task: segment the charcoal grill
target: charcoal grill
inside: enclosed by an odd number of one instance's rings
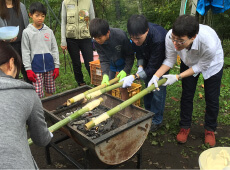
[[[65,131],[70,137],[84,148],[87,148],[95,153],[98,158],[104,163],[110,165],[115,165],[120,164],[129,159],[140,149],[144,142],[147,136],[150,129],[151,124],[154,113],[148,111],[134,105],[130,105],[113,116],[121,120],[120,126],[117,128],[95,139],[92,139],[80,131],[68,124],[65,126],[67,130]],[[58,114],[72,108],[76,107],[76,105],[80,105],[78,103],[71,105],[67,107],[55,110],[70,98],[81,93],[87,91],[92,87],[86,85],[81,87],[63,92],[41,100],[44,108],[45,114],[54,124],[62,119],[57,116]],[[104,94],[100,97],[104,98],[102,105],[107,107],[111,109],[112,108],[122,103],[123,101],[108,94]]]

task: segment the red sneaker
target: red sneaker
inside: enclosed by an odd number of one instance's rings
[[[188,129],[181,128],[180,131],[177,136],[177,141],[180,143],[185,143],[187,140],[187,138],[190,132],[190,128]]]
[[[211,146],[209,147],[214,147],[216,144],[215,136],[213,131],[209,131],[205,129],[205,144],[209,144]]]

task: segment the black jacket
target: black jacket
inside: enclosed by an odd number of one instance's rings
[[[101,45],[94,41],[96,50],[98,52],[101,65],[101,67],[103,74],[105,74],[109,75],[109,70],[110,72],[111,68],[116,68],[116,70],[111,70],[114,71],[121,71],[122,69],[128,74],[129,74],[132,68],[134,60],[134,52],[133,52],[131,43],[126,34],[123,30],[116,28],[110,28],[110,34],[109,38],[105,43]],[[121,60],[125,61],[123,62],[123,64]]]
[[[136,53],[136,55],[139,65],[143,65],[144,69],[145,70],[140,73],[139,74],[140,78],[145,79],[148,77],[152,77],[158,69],[159,69],[163,62],[166,57],[165,54],[165,37],[167,33],[167,30],[166,30],[162,27],[156,24],[150,23],[149,24],[149,31],[146,38],[145,42],[140,46],[136,46],[132,41],[132,44],[133,48]]]

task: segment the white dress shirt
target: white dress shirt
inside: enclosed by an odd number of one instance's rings
[[[206,25],[199,24],[199,31],[195,39],[194,40],[190,50],[184,49],[180,51],[176,50],[172,41],[169,37],[173,31],[171,30],[167,33],[165,41],[166,47],[166,58],[163,63],[163,64],[168,66],[172,68],[174,64],[175,64],[177,59],[177,55],[179,55],[182,61],[190,68],[192,67],[193,71],[195,72],[194,76],[202,72],[204,79],[207,79],[219,72],[222,69],[224,61],[224,57],[223,50],[220,39],[219,38],[215,31],[210,27]]]

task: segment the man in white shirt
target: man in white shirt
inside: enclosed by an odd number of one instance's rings
[[[167,33],[165,42],[166,44],[166,58],[161,66],[149,82],[149,86],[154,83],[156,87],[158,87],[157,82],[160,76],[168,79],[164,85],[170,85],[179,80],[182,80],[182,89],[180,121],[180,131],[177,136],[177,141],[181,143],[185,143],[189,134],[191,125],[193,108],[193,100],[199,75],[201,72],[204,78],[205,98],[206,102],[205,125],[204,123],[205,133],[205,143],[209,144],[212,148],[216,144],[214,132],[217,126],[217,118],[219,110],[219,100],[221,80],[223,72],[224,55],[220,39],[214,30],[208,26],[200,24],[195,17],[187,15],[183,15],[178,17],[174,24],[172,29]],[[180,75],[166,75],[162,76],[165,72],[172,68],[176,61],[178,54],[181,58]]]

